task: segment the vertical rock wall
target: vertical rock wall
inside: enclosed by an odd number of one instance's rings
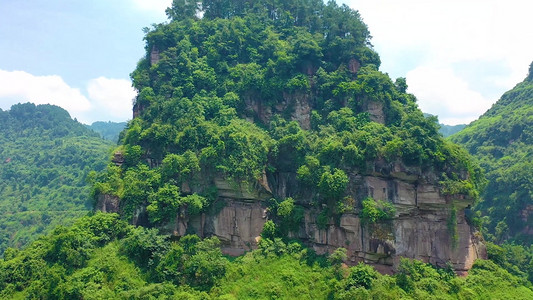
[[[330,219],[326,225],[321,227],[317,221],[319,210],[309,207],[305,208],[304,219],[298,232],[291,232],[292,237],[302,240],[320,254],[330,253],[340,247],[346,248],[350,262],[354,264],[361,261],[375,265],[382,272],[393,272],[402,257],[418,259],[441,267],[450,262],[458,273],[470,270],[475,259],[487,257],[479,235],[466,223],[464,209],[470,202],[459,197],[455,199],[442,196],[436,186],[429,184],[421,184],[392,177],[359,176],[356,187],[351,187],[351,191],[359,191],[352,196],[359,201],[368,196],[394,204],[397,213],[393,219],[374,224],[366,224],[359,218],[357,210],[342,215],[336,220]],[[244,193],[240,190],[231,191],[231,186],[220,181],[217,185],[223,188],[225,205],[221,210],[210,215],[191,219],[189,226],[202,236],[217,236],[223,243],[225,252],[232,255],[239,255],[256,247],[263,225],[268,219],[265,201],[269,196],[265,189],[256,193]],[[282,179],[273,190],[294,191],[295,187],[287,188]],[[452,212],[455,208],[455,222],[452,226]],[[456,231],[458,239],[453,239]]]

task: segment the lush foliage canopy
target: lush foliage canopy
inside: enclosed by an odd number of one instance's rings
[[[7,249],[0,263],[0,298],[83,299],[318,299],[478,299],[489,298],[530,299],[533,264],[530,247],[489,245],[490,261],[477,261],[467,278],[456,277],[451,268],[437,269],[421,262],[403,260],[395,276],[382,275],[364,263],[349,267],[343,264],[347,250],[340,248],[326,259],[286,237],[304,219],[303,206],[321,209],[317,225],[325,224],[331,216],[357,211],[367,224],[393,219],[395,213],[392,204],[370,198],[355,199],[348,189],[354,174],[372,174],[376,161],[385,165],[402,164],[420,175],[432,172],[444,195],[462,194],[475,199],[483,183],[480,169],[469,157],[467,152],[440,137],[435,118],[423,116],[413,95],[407,94],[405,78],[393,80],[379,70],[379,58],[370,45],[370,33],[356,11],[331,1],[310,0],[200,1],[174,0],[167,12],[171,22],[154,26],[146,32],[146,54],[130,77],[139,93],[134,105],[135,118],[129,122],[115,153],[123,159],[106,167],[92,154],[105,153],[106,145],[76,122],[70,124],[65,111],[49,106],[17,105],[8,112],[0,111],[1,139],[0,154],[6,157],[1,173],[0,190],[11,203],[0,202],[0,208],[13,214],[20,210],[39,213],[33,220],[46,220],[53,209],[85,213],[86,177],[92,184],[93,197],[104,194],[119,197],[121,215],[97,213],[80,219],[71,227],[60,226],[22,250]],[[219,204],[214,179],[219,176],[235,184],[251,183],[281,172],[292,175],[300,188],[292,197],[269,200],[270,220],[265,223],[259,248],[231,261],[222,255],[218,239],[186,235],[179,238],[160,235],[157,228],[178,217],[216,211]],[[149,227],[134,227],[127,223],[141,206],[145,209]],[[21,158],[32,158],[20,166],[12,167]],[[43,146],[35,140],[45,137]],[[528,132],[526,125],[517,131]]]

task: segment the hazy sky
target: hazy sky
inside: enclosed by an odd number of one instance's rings
[[[50,103],[65,107],[72,116],[85,123],[101,120],[124,121],[131,118],[132,99],[135,95],[129,80],[129,74],[144,54],[143,27],[166,21],[164,10],[172,0],[94,0],[90,1],[72,0],[28,0],[22,1],[0,0],[0,108],[5,109],[18,102]],[[484,112],[506,91],[525,78],[529,65],[533,59],[533,33],[530,16],[533,9],[533,1],[515,0],[498,1],[494,0],[346,0],[341,2],[359,10],[373,37],[372,42],[382,59],[381,69],[393,78],[406,77],[410,92],[416,94],[422,111],[438,115],[441,122],[449,124],[468,123]]]

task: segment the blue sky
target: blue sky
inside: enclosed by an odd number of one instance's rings
[[[164,10],[171,0],[115,0],[111,1],[49,0],[28,0],[24,1],[0,0],[0,108],[5,109],[18,102],[52,103],[63,107],[84,124],[99,120],[125,121],[131,118],[131,104],[135,94],[129,80],[129,74],[135,67],[138,60],[144,55],[143,28],[166,20]],[[372,41],[382,60],[381,70],[393,77],[406,77],[410,92],[415,94],[423,111],[438,115],[441,121],[448,124],[467,123],[474,120],[485,111],[506,91],[525,78],[529,64],[533,59],[533,33],[530,16],[533,6],[530,1],[514,0],[438,0],[345,0],[346,4],[360,12],[373,37]]]

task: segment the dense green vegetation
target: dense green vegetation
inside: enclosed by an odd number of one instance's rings
[[[113,195],[120,199],[120,215],[98,213],[77,219],[72,226],[59,226],[21,250],[8,248],[0,262],[0,299],[415,299],[533,299],[533,259],[531,247],[488,244],[489,261],[477,261],[467,277],[456,277],[451,267],[438,269],[418,261],[402,260],[395,275],[381,275],[369,265],[345,266],[346,249],[340,248],[326,258],[286,237],[302,223],[304,206],[320,209],[317,225],[322,229],[330,218],[346,212],[358,212],[364,225],[391,220],[396,210],[389,202],[366,197],[356,200],[348,190],[354,174],[372,174],[377,162],[384,165],[402,164],[421,177],[431,173],[444,195],[460,194],[476,199],[484,183],[480,168],[463,149],[441,138],[435,117],[425,117],[417,106],[415,97],[407,93],[403,77],[394,81],[379,70],[379,56],[371,49],[369,31],[357,12],[331,1],[312,0],[200,1],[174,0],[167,13],[171,21],[146,30],[146,55],[131,75],[139,94],[133,107],[137,117],[129,122],[115,153],[124,160],[106,166],[101,162],[108,145],[78,122],[73,122],[65,111],[52,106],[16,105],[9,112],[0,111],[0,129],[7,128],[0,141],[2,160],[0,191],[7,196],[0,199],[0,215],[14,216],[13,222],[1,226],[0,237],[16,247],[32,239],[21,231],[19,224],[33,223],[32,232],[47,232],[50,224],[69,223],[88,209],[86,180],[92,183],[92,196]],[[290,198],[268,200],[269,219],[265,224],[258,249],[236,258],[223,257],[217,237],[201,239],[197,235],[173,236],[161,235],[158,229],[171,220],[220,209],[214,179],[222,177],[234,185],[255,184],[262,176],[272,177],[280,173],[291,173],[298,187]],[[145,208],[148,227],[135,227],[127,223],[140,207]],[[448,230],[457,233],[457,215],[452,205]],[[480,225],[484,221],[475,215],[469,221]]]
[[[293,196],[296,203],[321,208],[325,217],[362,208],[362,199],[351,199],[346,191],[351,179],[348,174],[372,172],[376,161],[389,164],[402,163],[417,169],[419,174],[434,173],[445,194],[461,193],[475,198],[481,183],[480,169],[469,160],[468,154],[440,137],[434,118],[426,118],[418,108],[414,96],[406,93],[407,86],[403,77],[393,81],[379,70],[380,59],[370,46],[370,35],[358,12],[330,1],[326,4],[321,0],[299,1],[202,1],[201,6],[194,2],[176,0],[166,12],[172,21],[146,29],[146,55],[131,75],[134,87],[140,92],[134,104],[135,117],[129,124],[118,151],[124,155],[125,163],[120,167],[110,166],[107,171],[93,176],[94,194],[111,194],[120,197],[124,217],[129,219],[137,208],[145,205],[150,225],[162,224],[182,208],[193,214],[206,211],[216,199],[215,177],[222,177],[237,184],[253,183],[265,173],[267,177],[282,173],[297,174],[297,184],[302,187]],[[184,194],[181,190],[185,182],[191,191]],[[202,7],[203,18],[199,18],[197,12]]]
[[[90,129],[100,134],[101,137],[107,140],[117,143],[119,139],[120,133],[126,128],[127,122],[110,122],[112,121],[105,122],[101,121],[97,121],[92,123],[91,125],[85,125]]]
[[[530,74],[525,80],[506,93],[483,115],[460,132],[454,135],[449,139],[462,145],[472,154],[477,157],[481,165],[486,171],[488,184],[482,195],[482,199],[475,208],[484,216],[477,221],[486,229],[485,235],[488,239],[497,243],[505,241],[512,241],[530,246],[533,241],[533,180],[533,76],[533,62],[530,67]]]
[[[83,125],[71,119],[68,113],[59,107],[48,105],[36,105],[28,103],[13,105],[9,111],[0,111],[0,256],[8,246],[20,247],[35,239],[39,234],[46,233],[59,224],[71,224],[73,220],[86,214],[92,209],[86,177],[90,170],[103,170],[109,157],[110,143],[103,140]]]
[[[128,225],[115,214],[98,213],[93,216],[80,218],[72,227],[58,227],[52,233],[37,240],[23,250],[8,249],[0,263],[0,298],[5,299],[533,299],[532,285],[521,277],[510,273],[492,261],[477,261],[467,277],[456,277],[450,268],[438,269],[418,261],[403,260],[395,276],[381,275],[370,266],[362,264],[351,267],[341,264],[346,255],[342,247],[328,258],[319,256],[296,242],[284,242],[280,239],[262,239],[258,249],[231,261],[222,255],[216,238],[200,239],[193,235],[184,236],[178,242],[157,234],[157,230]]]

